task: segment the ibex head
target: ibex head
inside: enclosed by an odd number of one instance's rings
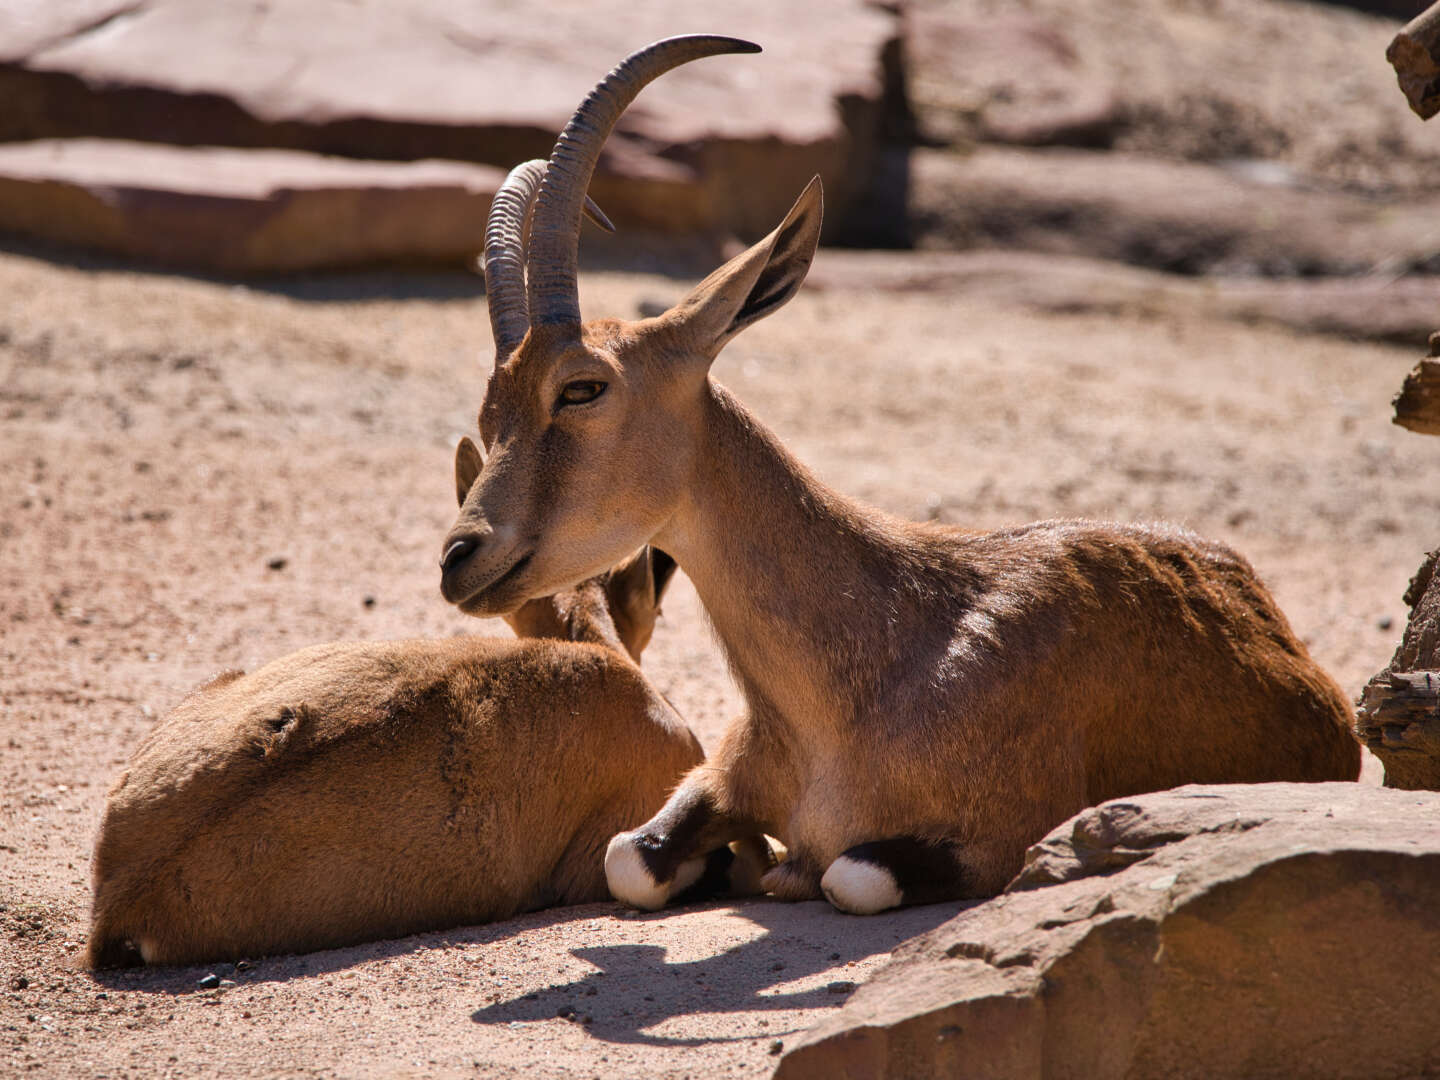
[[[578,304],[577,246],[585,195],[603,144],[625,108],[648,82],[682,63],[720,53],[759,52],[758,46],[732,38],[699,35],[666,39],[631,55],[598,84],[563,131],[548,162],[530,161],[512,171],[494,200],[486,234],[484,270],[497,357],[478,420],[488,459],[464,496],[460,515],[442,547],[442,593],[471,614],[501,614],[615,565],[655,535],[673,515],[701,447],[691,437],[713,359],[732,336],[789,300],[802,284],[819,239],[822,201],[819,178],[812,181],[776,231],[716,271],[664,316],[631,322],[605,318],[582,324]]]
[[[528,600],[503,617],[520,638],[543,638],[604,644],[629,654],[637,663],[649,643],[661,611],[661,601],[677,566],[674,559],[662,550],[646,545],[624,562],[560,592]],[[468,493],[483,470],[484,455],[468,436],[461,438],[456,450],[455,475],[457,500],[463,509]]]

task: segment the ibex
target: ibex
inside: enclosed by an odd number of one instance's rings
[[[633,663],[648,640],[673,561],[647,549],[615,571],[564,595],[525,604],[510,620],[518,631],[569,641],[476,639],[329,644],[305,649],[245,675],[231,671],[203,686],[179,705],[141,745],[110,793],[95,852],[93,916],[87,954],[91,967],[133,963],[176,964],[309,950],[501,918],[538,907],[607,899],[602,853],[613,834],[645,820],[703,754],[696,739]],[[477,462],[472,447],[461,451],[461,492]]]
[[[693,769],[653,820],[612,840],[605,862],[612,894],[642,909],[662,907],[704,854],[742,835],[771,833],[790,853],[761,883],[778,898],[827,898],[843,912],[870,913],[903,903],[992,895],[1020,868],[1025,847],[1075,811],[1113,797],[1194,782],[1354,779],[1360,766],[1345,697],[1310,657],[1249,565],[1230,549],[1173,526],[1052,520],[984,533],[902,521],[858,505],[816,480],[741,403],[708,377],[714,357],[735,334],[792,298],[806,274],[821,232],[821,188],[816,177],[775,231],[712,274],[659,318],[580,322],[576,251],[582,200],[602,145],[622,111],[649,80],[690,59],[758,48],[728,37],[696,36],[661,41],[627,58],[596,87],[561,134],[548,163],[526,163],[510,175],[490,218],[485,258],[497,357],[478,418],[489,459],[442,548],[442,594],[468,613],[503,613],[652,541],[674,555],[695,585],[748,705],[708,762]]]

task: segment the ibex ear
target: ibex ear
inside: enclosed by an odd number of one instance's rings
[[[820,238],[824,198],[820,178],[815,176],[780,225],[771,234],[711,274],[662,319],[669,330],[684,335],[690,350],[712,357],[741,330],[783,305],[797,292],[807,273]]]
[[[467,436],[463,436],[456,447],[455,474],[457,501],[463,507],[467,494],[482,470],[483,466],[483,455],[474,442]]]
[[[650,566],[654,601],[658,604],[665,592],[677,568],[677,564],[674,559],[661,549],[651,547],[650,552]]]
[[[646,610],[657,607],[676,570],[675,560],[663,551],[647,546],[611,571],[606,582],[606,591],[612,612],[622,611],[632,616],[638,616]]]

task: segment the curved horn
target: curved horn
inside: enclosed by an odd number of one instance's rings
[[[690,35],[663,39],[629,56],[599,82],[578,109],[556,142],[537,196],[531,237],[528,284],[531,325],[579,325],[577,250],[581,207],[602,147],[623,111],[649,82],[677,66],[704,57],[728,53],[757,53],[761,47],[743,40],[715,35]]]
[[[535,158],[513,168],[493,198],[486,229],[483,258],[485,284],[497,364],[503,362],[523,340],[529,325],[525,280],[524,226],[546,168],[546,162]]]
[[[526,231],[547,163],[541,159],[533,159],[513,168],[493,198],[486,229],[483,258],[485,284],[497,362],[503,362],[523,340],[529,325],[525,280]],[[614,232],[614,226],[594,202],[586,198],[584,206],[585,215],[607,231]]]

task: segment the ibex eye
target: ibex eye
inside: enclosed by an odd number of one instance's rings
[[[565,385],[560,394],[557,403],[557,407],[587,403],[596,399],[605,391],[607,385],[604,381],[590,380],[572,382]]]

